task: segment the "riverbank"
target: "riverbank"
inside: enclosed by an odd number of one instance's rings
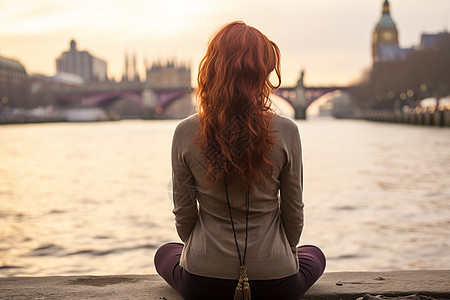
[[[369,111],[358,113],[355,117],[359,119],[363,119],[373,121],[381,122],[398,123],[415,125],[419,125],[441,127],[450,127],[450,106],[448,105],[439,109],[415,109],[405,110],[400,112],[388,111]]]
[[[174,290],[157,275],[117,275],[115,276],[68,276],[46,277],[22,277],[0,278],[0,299],[6,299],[143,299],[155,299],[178,300],[182,299]],[[331,299],[354,300],[367,294],[389,296],[393,297],[417,294],[438,298],[450,299],[450,270],[435,270],[431,271],[403,271],[381,272],[335,272],[325,273],[319,280],[305,295],[302,299],[311,300],[319,299],[324,300]]]
[[[120,119],[119,116],[111,112],[108,112],[101,108],[97,107],[81,107],[61,108],[48,107],[44,108],[27,109],[19,108],[8,108],[0,109],[0,125],[19,124],[51,123],[58,122],[86,122],[109,121],[116,121]]]

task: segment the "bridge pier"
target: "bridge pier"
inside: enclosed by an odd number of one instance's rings
[[[304,76],[304,72],[302,69],[301,74],[300,79],[299,79],[295,88],[295,101],[294,105],[295,115],[295,119],[300,119],[305,120],[306,118],[306,111],[307,101],[305,93],[305,89],[303,81]]]
[[[306,109],[315,101],[325,95],[333,92],[338,90],[344,92],[351,87],[339,86],[325,86],[305,87],[303,77],[304,79],[304,71],[302,71],[299,79],[294,87],[282,87],[275,91],[275,94],[279,96],[285,100],[293,107],[295,119],[299,119],[306,120]]]
[[[156,105],[157,101],[157,96],[153,90],[149,87],[145,87],[142,92],[143,112],[143,118],[146,119],[157,119],[157,109]]]
[[[301,120],[305,120],[306,118],[306,109],[303,107],[296,106],[295,108],[294,106],[295,114],[295,119]]]

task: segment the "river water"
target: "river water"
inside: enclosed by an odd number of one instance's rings
[[[0,276],[15,276],[145,274],[154,273],[153,256],[158,246],[165,242],[178,240],[173,223],[172,208],[170,197],[170,158],[171,136],[178,121],[127,121],[96,123],[65,123],[1,126],[0,134]],[[297,121],[303,142],[305,194],[305,227],[300,244],[315,244],[322,248],[328,259],[327,271],[360,271],[420,269],[450,269],[450,129],[349,120],[319,119]]]

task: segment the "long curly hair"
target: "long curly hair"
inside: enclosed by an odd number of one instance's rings
[[[280,64],[280,51],[277,45],[255,28],[247,25],[243,22],[237,21],[228,24],[221,28],[209,43],[206,54],[200,63],[197,81],[198,85],[196,93],[198,103],[197,110],[200,121],[200,127],[195,138],[208,164],[205,175],[208,182],[237,179],[247,185],[260,180],[264,176],[272,174],[272,166],[266,156],[277,139],[271,135],[270,126],[272,117],[275,113],[271,108],[270,93],[281,85]],[[278,80],[277,85],[271,84],[270,77],[274,70]]]

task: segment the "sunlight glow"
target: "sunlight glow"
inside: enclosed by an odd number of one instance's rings
[[[272,104],[271,108],[278,114],[289,118],[294,118],[295,114],[294,108],[284,99],[274,94],[271,94],[270,99],[272,100]]]
[[[306,69],[306,85],[346,85],[356,80],[364,68],[369,66],[371,62],[369,37],[379,17],[381,0],[369,1],[345,0],[323,6],[323,1],[306,0],[302,1],[280,0],[274,5],[254,0],[243,1],[235,0],[132,0],[38,0],[0,0],[0,55],[18,59],[26,67],[28,72],[53,75],[55,70],[55,58],[62,52],[70,39],[76,39],[82,49],[88,51],[108,62],[108,76],[120,78],[122,74],[124,52],[136,52],[142,62],[144,56],[150,60],[176,58],[193,63],[195,69],[203,54],[209,37],[223,25],[231,21],[240,20],[259,29],[278,45],[282,52],[282,86],[294,86],[298,79],[300,69]],[[411,29],[408,31],[401,29],[403,44],[416,44],[422,32],[438,32],[449,26],[449,21],[442,13],[450,10],[450,0],[435,0],[432,5],[424,6],[420,0],[410,0],[406,2],[392,2],[399,27]],[[319,19],[328,21],[319,23]]]

